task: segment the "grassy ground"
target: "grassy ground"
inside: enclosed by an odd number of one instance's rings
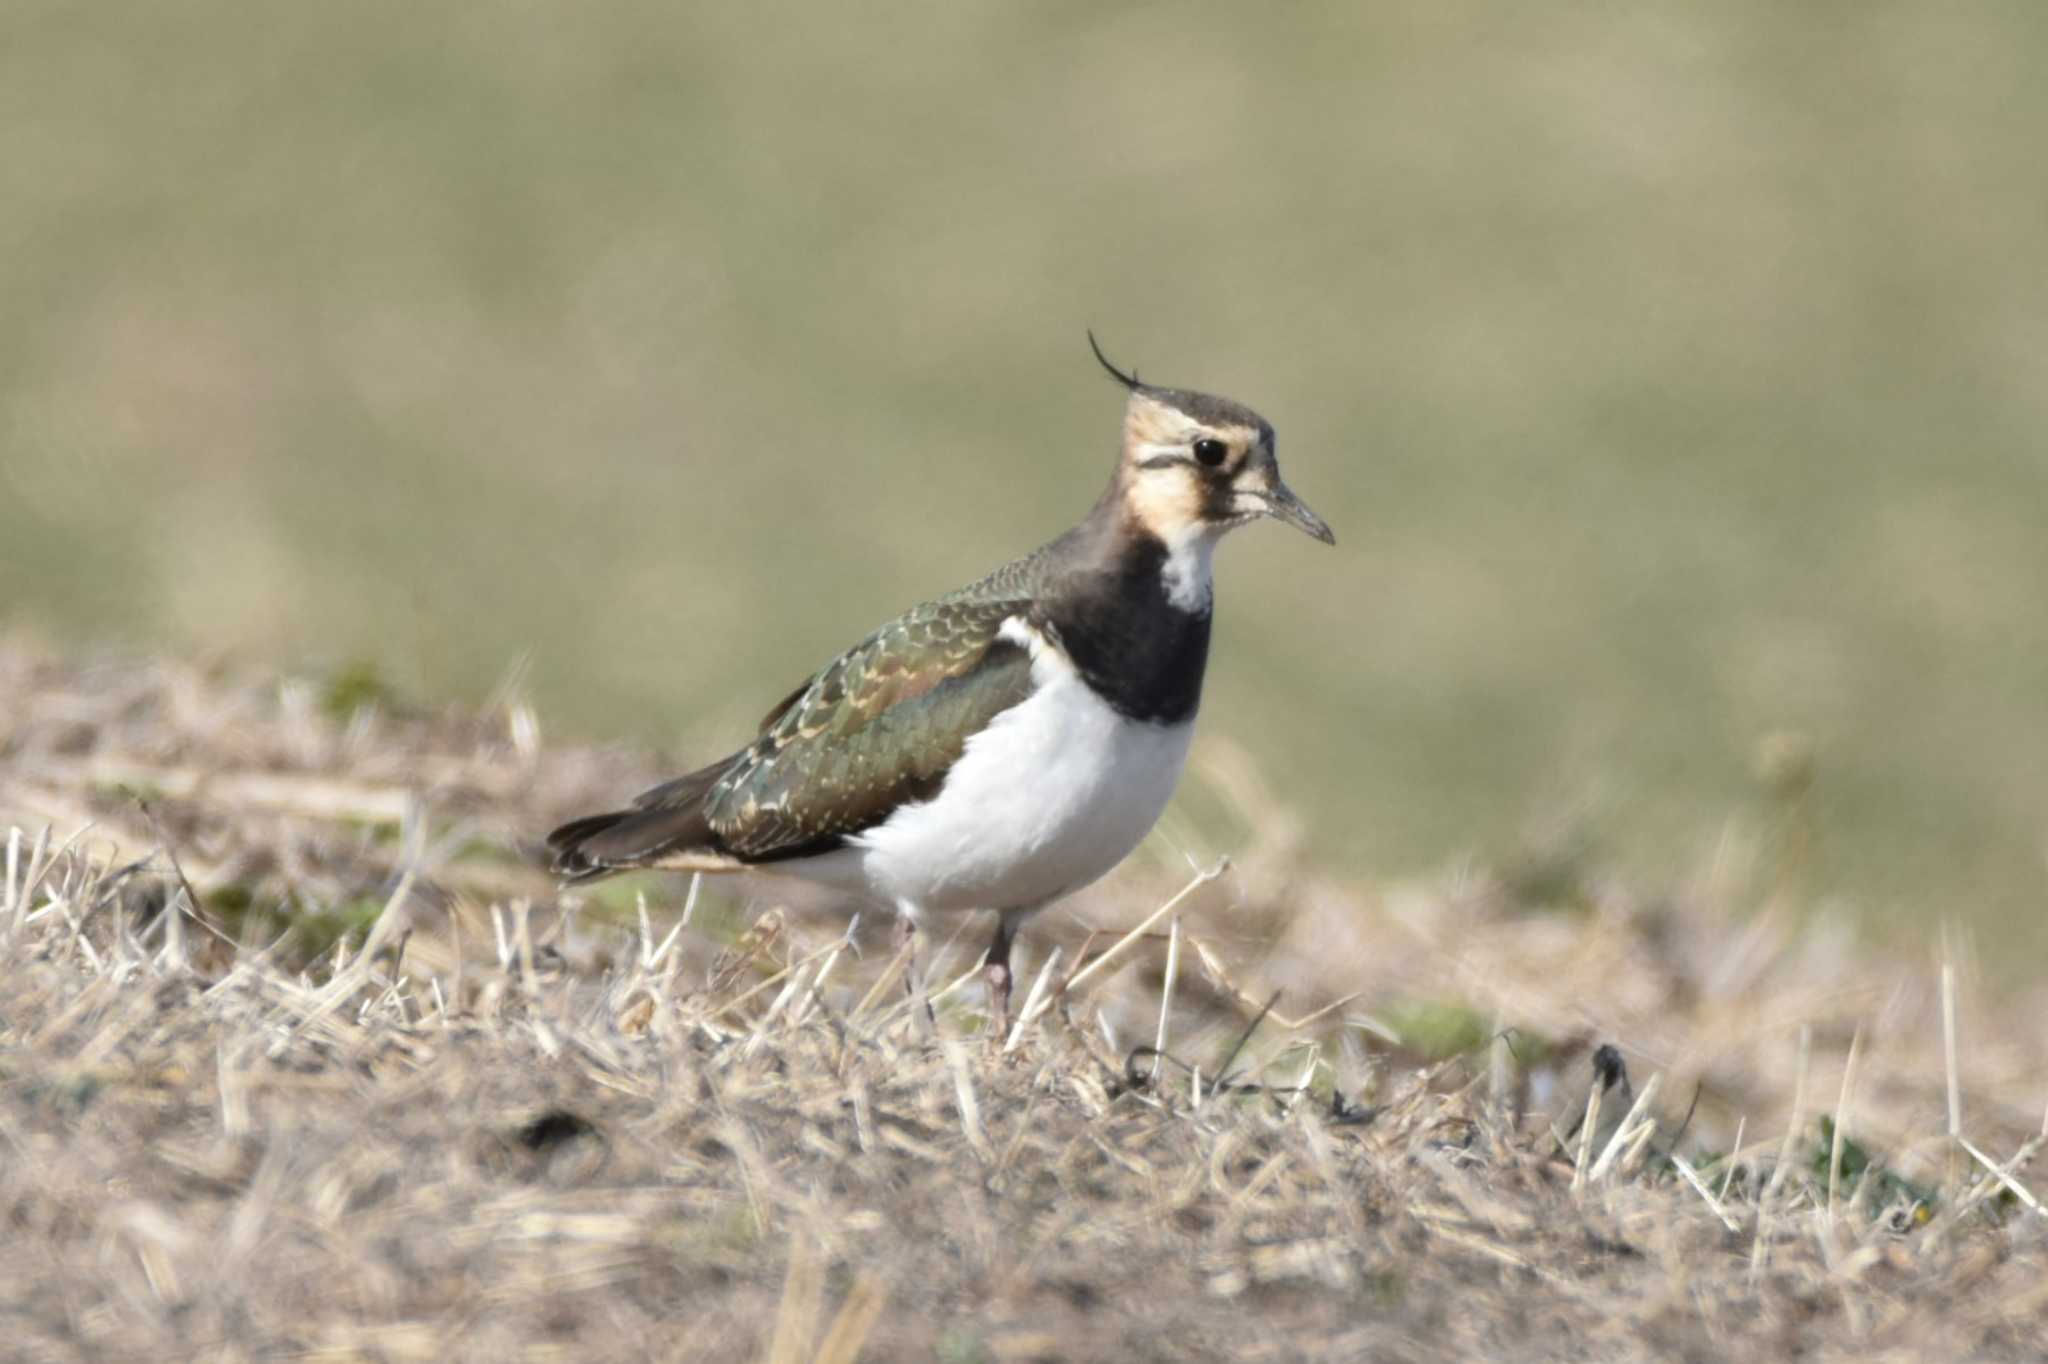
[[[1697,872],[1645,890],[1580,865],[1479,868],[1362,897],[1316,879],[1282,819],[1260,822],[1231,868],[1176,868],[1170,851],[1031,925],[1022,977],[1037,1002],[1007,1048],[990,1044],[965,949],[940,950],[937,1028],[916,1026],[879,928],[766,882],[725,895],[657,881],[564,902],[522,856],[550,819],[651,777],[657,758],[549,746],[517,694],[470,713],[419,712],[356,687],[273,682],[168,663],[79,665],[13,645],[0,649],[0,827],[10,825],[0,896],[0,1311],[18,1357],[897,1359],[2035,1357],[2048,1321],[2048,1225],[2033,1192],[2048,1081],[2038,991],[1992,995],[1958,934],[1943,964],[1872,955],[1839,927],[1798,914],[1798,837],[1728,842]],[[1272,804],[1236,755],[1211,751],[1200,779],[1215,801]],[[1598,1046],[1622,1065],[1594,1084]]]

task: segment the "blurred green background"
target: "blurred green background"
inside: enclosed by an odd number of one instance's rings
[[[1270,526],[1225,550],[1206,728],[1244,742],[1305,819],[1321,866],[1385,878],[1574,831],[1626,863],[1691,867],[1731,813],[1759,810],[1758,743],[1789,730],[1817,753],[1815,887],[1885,917],[2039,929],[2048,888],[2048,455],[2047,9],[2037,4],[1405,4],[1318,6],[62,3],[12,0],[0,37],[0,612],[28,630],[328,670],[367,658],[418,695],[479,699],[521,654],[551,733],[709,749],[867,626],[1059,531],[1090,504],[1111,463],[1119,397],[1086,356],[1083,327],[1150,378],[1239,396],[1276,422],[1288,479],[1339,531],[1336,552]]]

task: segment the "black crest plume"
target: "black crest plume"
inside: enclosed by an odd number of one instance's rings
[[[1118,368],[1107,358],[1090,329],[1086,334],[1094,356],[1105,370],[1128,390],[1141,391],[1144,387],[1135,372],[1126,373]]]

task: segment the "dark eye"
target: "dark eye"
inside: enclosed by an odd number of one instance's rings
[[[1196,440],[1193,444],[1192,450],[1196,458],[1202,465],[1212,468],[1219,466],[1226,459],[1228,448],[1224,442],[1211,436]]]

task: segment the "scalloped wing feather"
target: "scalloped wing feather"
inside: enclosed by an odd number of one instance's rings
[[[1025,609],[1020,601],[941,600],[907,613],[834,660],[777,711],[755,743],[732,759],[703,800],[710,827],[722,847],[750,861],[776,860],[823,850],[880,821],[900,805],[934,796],[971,735],[1031,693],[1030,661],[1023,649],[998,636],[1003,621]]]

